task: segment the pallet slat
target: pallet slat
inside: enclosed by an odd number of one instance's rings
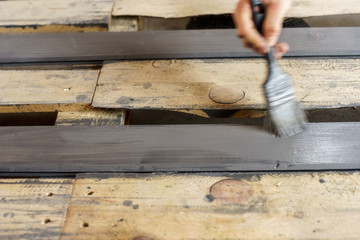
[[[74,31],[107,31],[113,4],[113,0],[64,0],[60,1],[50,0],[33,0],[29,1],[19,0],[15,1],[10,0],[0,1],[0,32],[51,32]]]
[[[0,159],[0,174],[19,172],[34,173],[51,173],[110,172],[118,171],[127,172],[172,171],[249,171],[300,170],[353,169],[360,169],[358,158],[360,151],[360,123],[320,123],[318,124],[309,124],[307,130],[301,134],[288,139],[277,139],[270,134],[257,127],[249,127],[237,125],[193,125],[157,126],[115,126],[111,127],[91,126],[57,127],[6,127],[0,128],[0,151],[3,155]]]
[[[23,70],[2,70],[0,73],[0,112],[35,112],[72,110],[89,108],[92,100],[99,72],[99,70]]]
[[[328,173],[263,174],[216,173],[206,174],[169,174],[165,175],[143,174],[79,174],[76,180],[63,234],[63,239],[173,239],[322,239],[357,239],[360,233],[359,210],[360,193],[359,192],[360,176],[358,172],[350,173]]]
[[[238,0],[217,0],[209,2],[208,0],[184,0],[180,1],[174,0],[138,0],[135,2],[131,0],[116,0],[112,14],[116,16],[127,16],[132,15],[168,18],[177,18],[193,16],[219,14],[230,14],[234,12]],[[309,0],[294,0],[293,6],[286,15],[286,17],[299,17],[320,16],[329,15],[352,14],[360,13],[360,7],[357,0],[347,0],[345,4],[336,0],[319,0],[315,1]]]
[[[93,103],[94,107],[115,108],[148,109],[266,109],[266,102],[264,97],[262,85],[265,81],[267,72],[265,60],[256,59],[243,60],[226,59],[220,60],[174,60],[117,62],[105,64],[101,72]],[[360,84],[359,80],[360,70],[360,59],[284,59],[279,62],[284,71],[292,76],[301,106],[308,109],[319,108],[333,108],[359,106]],[[209,93],[216,86],[227,86],[245,94],[244,98],[238,102],[231,104],[220,104],[210,100]]]
[[[64,178],[54,179],[56,178],[38,179],[21,179],[0,179],[0,239],[52,239],[56,240],[60,238],[67,210],[68,204],[72,190],[73,179]]]
[[[61,62],[83,61],[122,60],[168,59],[191,58],[229,58],[262,57],[243,46],[239,41],[234,29],[221,30],[194,30],[172,31],[154,31],[124,32],[116,33],[112,32],[82,33],[32,34],[23,34],[19,35],[7,34],[0,35],[0,63]],[[351,28],[289,28],[282,31],[281,41],[287,41],[292,49],[285,55],[289,57],[299,57],[360,56],[360,47],[357,41],[360,37],[360,28],[355,27]]]

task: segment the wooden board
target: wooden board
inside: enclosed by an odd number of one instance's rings
[[[283,240],[314,239],[357,239],[360,233],[359,192],[360,176],[359,172],[341,173],[322,173],[269,174],[249,174],[229,173],[156,175],[152,174],[82,174],[76,179],[63,234],[63,239],[160,239],[220,239],[279,239]]]
[[[348,169],[360,169],[360,163],[358,159],[360,152],[360,123],[321,123],[308,125],[308,130],[301,134],[288,139],[278,139],[258,127],[249,127],[237,125],[186,125],[164,126],[118,126],[112,127],[90,126],[62,127],[6,127],[0,128],[0,151],[3,155],[0,159],[0,173],[24,172],[29,173],[58,173],[103,172],[126,171],[130,172],[169,171],[262,171]]]
[[[267,108],[262,86],[267,76],[266,61],[257,59],[223,59],[219,60],[170,60],[117,62],[105,64],[99,78],[99,85],[96,89],[93,106],[98,107],[142,109],[263,109]],[[359,80],[360,70],[360,59],[317,59],[283,59],[280,63],[283,70],[292,76],[296,89],[297,96],[303,108],[332,108],[350,106],[359,106],[360,84]],[[212,101],[209,96],[209,92],[216,86],[225,86],[245,94],[244,99],[232,104],[222,104]]]
[[[23,70],[2,70],[0,73],[0,112],[40,112],[49,111],[78,110],[88,108],[92,100],[99,72],[99,70]]]
[[[249,57],[261,57],[250,50],[243,47],[233,29],[225,30],[199,30],[165,31],[119,32],[42,34],[24,34],[20,35],[8,34],[0,35],[0,63],[37,62],[83,61],[110,60],[163,59],[194,58],[226,58]],[[289,57],[312,56],[360,56],[360,46],[357,41],[360,37],[360,28],[354,28],[300,28],[286,29],[282,32],[281,41],[287,41],[291,46],[291,50],[285,55]]]
[[[223,14],[229,14],[234,12],[238,0],[217,0],[213,1],[201,0],[184,0],[180,1],[174,0],[138,0],[135,2],[131,0],[115,0],[115,3],[113,11],[113,15],[118,16],[126,16],[133,15],[168,18],[176,18],[202,15]],[[360,13],[360,7],[357,0],[347,0],[345,5],[344,3],[334,0],[319,0],[315,1],[309,0],[293,0],[293,6],[286,15],[286,17],[300,17],[317,16],[330,15],[351,14]]]
[[[98,125],[105,126],[111,126],[124,125],[126,117],[126,111],[117,110],[113,110],[105,109],[107,110],[99,109],[88,110],[90,111],[67,112],[59,112],[57,116],[55,125],[60,126],[100,126]]]
[[[64,0],[60,1],[52,0],[17,0],[15,1],[9,0],[0,1],[0,32],[52,32],[75,31],[107,31],[113,4],[113,0]]]
[[[64,178],[54,179],[56,178],[37,179],[27,178],[17,179],[0,179],[0,239],[60,239],[63,226],[72,189],[73,179]]]

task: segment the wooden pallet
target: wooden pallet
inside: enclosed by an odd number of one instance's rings
[[[354,239],[358,239],[359,172],[247,173],[205,173],[181,174],[87,173],[58,178],[23,178],[0,178],[0,239],[120,239],[146,240],[153,239]],[[230,71],[224,73],[221,67],[228,63],[235,67],[242,65],[241,60],[235,62],[224,59],[217,65],[208,61],[187,60],[174,62],[170,66],[156,61],[154,66],[166,66],[162,71],[151,69],[151,61],[137,62],[131,65],[127,62],[106,64],[101,71],[102,63],[96,67],[85,64],[56,64],[49,67],[39,63],[32,66],[1,66],[0,101],[0,111],[1,115],[47,112],[58,113],[56,125],[118,125],[123,123],[125,114],[121,109],[95,109],[91,106],[96,91],[97,101],[105,105],[114,104],[115,94],[124,94],[121,89],[115,89],[109,83],[117,84],[120,80],[109,76],[115,72],[123,74],[129,80],[136,78],[138,86],[155,94],[155,88],[168,89],[163,82],[155,82],[158,76],[163,77],[169,72],[169,82],[177,90],[187,89],[186,83],[171,68],[179,70],[189,66],[198,77],[196,84],[206,97],[202,99],[187,92],[193,102],[203,100],[197,106],[200,110],[207,100],[208,85],[236,81]],[[0,32],[112,31],[135,31],[145,29],[184,29],[191,16],[185,18],[174,15],[168,15],[170,19],[156,17],[152,12],[149,18],[138,12],[132,17],[129,12],[115,13],[128,2],[118,0],[112,13],[113,1],[0,1]],[[357,59],[316,59],[312,61],[300,61],[295,64],[293,60],[283,60],[282,65],[295,76],[300,101],[304,104],[318,104],[322,107],[358,106],[357,82],[358,66]],[[301,4],[314,4],[314,1],[294,1],[299,4],[294,10],[300,11],[300,16],[312,16],[316,14],[359,14],[357,1],[343,2],[319,0],[315,6],[301,9]],[[219,13],[214,11],[229,9],[220,13],[230,13],[236,1],[219,1],[210,8],[201,8],[195,15]],[[140,74],[121,71],[117,72],[120,65],[133,70],[146,68],[153,73],[139,80]],[[317,87],[308,76],[313,74],[320,65],[328,79],[318,75],[322,80]],[[257,86],[245,90],[248,96],[253,96],[263,105],[260,95],[256,91],[261,76],[256,75]],[[213,67],[219,78],[206,79],[209,75],[201,71],[206,66]],[[177,104],[152,97],[156,104],[171,108]],[[158,10],[152,1],[146,1],[139,7],[147,7],[146,12]],[[164,5],[160,14],[169,14],[169,6],[177,14],[182,14],[173,5]],[[296,78],[297,74],[306,79],[305,87],[309,89],[309,96],[301,86],[302,82]],[[144,99],[145,92],[133,92],[137,99]],[[199,112],[192,109],[185,111],[207,116],[209,112]],[[218,110],[224,107],[212,102],[208,106]],[[192,103],[179,99],[178,104],[183,107]],[[102,84],[108,84],[111,89],[108,94]],[[301,74],[292,69],[293,64],[301,70]],[[330,26],[326,21],[317,26]],[[188,9],[197,5],[192,1]],[[140,10],[133,5],[130,10]],[[38,9],[47,9],[39,14]],[[249,117],[248,112],[240,116]],[[254,69],[254,62],[248,65]],[[129,89],[132,83],[125,83]],[[338,16],[339,24],[343,16]],[[96,75],[100,73],[100,83]],[[256,112],[253,116],[262,116]],[[330,23],[334,24],[332,15]],[[319,17],[311,17],[308,21]]]

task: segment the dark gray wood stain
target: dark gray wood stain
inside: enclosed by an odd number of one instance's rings
[[[40,62],[118,60],[155,59],[194,58],[221,58],[244,57],[258,57],[260,56],[243,47],[234,30],[199,30],[131,32],[113,33],[107,32],[85,33],[28,34],[0,34],[0,63]],[[351,28],[304,28],[284,29],[282,34],[281,41],[287,41],[291,46],[291,50],[285,55],[289,57],[310,56],[360,56],[360,46],[358,42],[360,38],[360,27]]]
[[[158,126],[130,126],[108,127],[97,126],[55,127],[6,127],[0,128],[0,154],[0,172],[4,173],[25,172],[52,172],[56,173],[105,172],[123,171],[128,172],[169,171],[262,171],[360,169],[360,123],[320,123],[318,124],[309,124],[307,131],[290,139],[278,139],[256,127],[251,127],[231,125],[192,125]]]

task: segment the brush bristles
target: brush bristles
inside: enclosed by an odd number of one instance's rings
[[[303,131],[306,127],[307,120],[306,115],[302,109],[298,105],[295,101],[289,101],[289,102],[273,107],[269,108],[269,113],[266,117],[265,121],[265,125],[266,129],[272,132],[277,136],[281,138],[285,138],[290,137],[299,133]]]

